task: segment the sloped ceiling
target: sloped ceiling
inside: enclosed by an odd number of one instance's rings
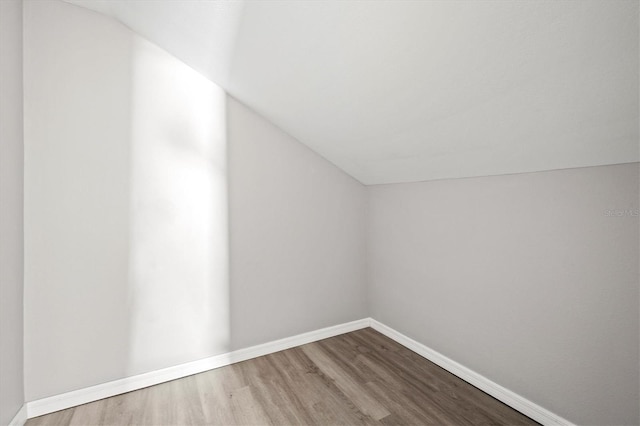
[[[365,184],[402,182],[526,172],[639,161],[639,4],[638,0],[514,1],[284,1],[68,0],[73,3],[110,15],[171,53],[226,89],[229,93]]]

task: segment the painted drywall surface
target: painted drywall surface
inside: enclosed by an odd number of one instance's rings
[[[636,0],[401,1],[279,1],[189,2],[134,0],[67,0],[110,14],[202,72],[234,96],[362,182],[372,184],[515,173],[638,161],[639,102],[638,97],[640,3]]]
[[[25,10],[25,191],[25,349],[27,401],[215,355],[236,348],[360,318],[365,315],[364,290],[364,224],[359,220],[365,199],[364,187],[224,94],[221,89],[155,46],[105,16],[58,1],[28,1]],[[229,247],[234,248],[232,264],[247,270],[229,281]],[[227,144],[237,146],[229,156],[234,170],[228,183]],[[228,211],[237,216],[229,232]]]
[[[0,1],[0,207],[0,395],[0,424],[7,424],[21,408],[24,402],[23,377],[23,120],[22,71],[22,0],[17,0]]]
[[[638,163],[631,164],[528,174],[369,187],[369,278],[372,316],[494,381],[577,424],[638,424],[639,332],[639,251],[639,180]]]
[[[129,348],[128,334],[131,320],[128,284],[129,249],[130,114],[131,38],[118,24],[69,5],[51,1],[25,1],[25,275],[25,391],[27,401],[122,377],[126,374]]]
[[[358,182],[234,99],[229,97],[228,104],[230,216],[231,282],[231,337],[233,350],[360,318],[366,317],[365,284],[365,224],[363,220],[366,204],[366,189]]]
[[[229,351],[229,307],[226,138],[226,95],[221,89],[158,47],[138,37],[134,37],[131,124],[132,128],[131,149],[129,275],[131,320],[130,325],[129,374],[153,370]]]
[[[179,61],[109,18],[59,1],[26,2],[25,111],[25,181],[26,397],[32,400],[226,352],[229,346],[226,145],[225,93]]]

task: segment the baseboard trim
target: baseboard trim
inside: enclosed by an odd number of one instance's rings
[[[25,404],[8,426],[23,426],[27,419],[147,387],[269,354],[364,328],[370,327],[434,363],[543,425],[574,426],[574,424],[525,398],[443,355],[372,318],[368,318],[321,329],[282,339],[151,372],[125,378],[29,402]]]
[[[341,324],[266,343],[163,369],[121,379],[73,391],[37,400],[31,401],[26,404],[25,420],[31,418],[102,399],[184,377],[258,357],[342,334],[369,327],[371,321],[367,318],[359,320]]]
[[[434,350],[375,320],[370,318],[370,327],[448,371],[534,420],[544,425],[576,426],[574,424],[508,389],[496,383]]]
[[[23,404],[19,411],[16,414],[13,419],[9,422],[8,426],[24,426],[27,420],[27,408],[26,404]]]

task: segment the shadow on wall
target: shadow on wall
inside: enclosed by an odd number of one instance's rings
[[[131,317],[129,358],[127,374],[136,374],[203,358],[229,350],[230,337],[228,219],[226,145],[226,95],[223,90],[161,49],[139,37],[135,37],[132,48],[133,61],[131,98],[131,168],[129,298]]]

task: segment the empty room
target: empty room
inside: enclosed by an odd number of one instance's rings
[[[0,426],[88,425],[640,425],[640,155],[639,120],[640,0],[0,0]]]

